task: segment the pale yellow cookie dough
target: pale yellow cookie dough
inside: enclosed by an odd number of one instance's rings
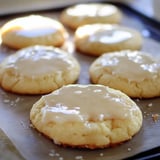
[[[92,63],[89,70],[90,74],[91,81],[96,84],[102,84],[122,91],[128,95],[128,96],[136,98],[149,98],[156,97],[160,96],[160,62],[156,60],[150,55],[145,52],[137,51],[133,51],[127,50],[125,51],[108,53],[101,56]]]
[[[78,28],[75,33],[75,45],[77,49],[78,50],[82,53],[90,55],[97,56],[101,55],[106,52],[117,51],[127,49],[134,50],[138,50],[141,48],[142,44],[142,37],[140,33],[136,30],[128,27],[118,25],[98,24],[92,24],[90,25],[85,25],[81,27]]]
[[[67,32],[62,24],[56,20],[52,19],[48,17],[36,15],[29,15],[31,16],[18,17],[20,18],[13,19],[9,21],[2,26],[1,31],[2,43],[12,48],[19,49],[30,46],[35,45],[49,45],[53,46],[58,47],[63,45],[67,37]]]
[[[74,57],[60,49],[52,47],[35,45],[37,46],[33,46],[20,50],[4,59],[0,64],[0,84],[3,89],[16,93],[23,94],[41,94],[48,93],[67,84],[74,83],[78,78],[80,71],[80,66],[76,59]]]
[[[118,144],[131,139],[140,129],[142,125],[142,113],[138,106],[128,96],[121,92],[102,85],[67,85],[55,91],[50,94],[43,96],[34,104],[30,112],[30,119],[33,125],[37,130],[45,135],[54,141],[58,145],[81,148],[88,148],[90,149],[103,148]]]
[[[73,29],[75,29],[85,24],[102,23],[106,23],[113,24],[120,23],[120,22],[122,18],[122,14],[120,10],[115,6],[110,4],[95,3],[91,3],[89,4],[81,4],[75,5],[65,9],[62,13],[60,19],[61,17],[61,20],[64,24]]]

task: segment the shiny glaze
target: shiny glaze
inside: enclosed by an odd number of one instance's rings
[[[70,85],[62,88],[58,90],[53,92],[53,93],[42,97],[42,98],[44,102],[44,106],[41,110],[42,116],[42,120],[44,123],[53,122],[59,123],[70,122],[76,122],[97,121],[102,121],[108,119],[129,119],[133,116],[132,115],[138,108],[134,102],[128,104],[128,99],[126,99],[126,97],[121,96],[113,91],[108,89],[109,88],[99,85]]]
[[[47,17],[44,17],[36,15],[30,15],[32,16],[28,16],[14,19],[15,20],[10,21],[3,26],[2,29],[2,33],[9,32],[13,31],[15,35],[24,37],[28,37],[32,38],[42,36],[56,33],[58,30],[62,28],[62,25],[58,22],[55,20],[51,19]]]
[[[68,71],[74,64],[72,61],[72,60],[68,54],[67,53],[63,53],[58,49],[54,49],[51,47],[37,46],[33,46],[35,47],[30,47],[23,49],[12,55],[7,58],[3,63],[8,70],[13,70],[16,72],[15,73],[27,76],[31,76],[47,74],[49,73],[53,74],[53,72],[60,74],[61,74],[62,71]]]
[[[111,31],[107,30],[109,31],[105,31],[94,33],[96,34],[91,35],[89,41],[94,42],[98,42],[110,44],[119,43],[127,40],[131,38],[132,36],[133,35],[129,32],[120,30],[109,30]]]
[[[157,62],[150,56],[144,53],[145,54],[138,52],[140,51],[123,51],[119,53],[118,52],[113,54],[106,54],[97,60],[96,65],[100,65],[99,64],[103,67],[103,70],[105,70],[105,68],[111,71],[112,73],[112,75],[116,75],[118,76],[127,78],[130,81],[142,81],[145,79],[152,79],[157,78],[158,75],[159,77],[160,69],[160,63]]]
[[[76,32],[76,36],[79,38],[87,38],[88,43],[102,43],[111,45],[114,44],[118,44],[122,42],[124,42],[132,38],[133,37],[133,33],[131,31],[124,27],[116,25],[102,24],[92,24],[90,25],[86,25],[79,28]]]
[[[90,5],[84,4],[79,4],[81,5],[77,5],[70,8],[66,10],[66,12],[68,15],[75,16],[83,17],[84,16],[93,17],[108,16],[109,16],[115,13],[116,11],[117,13],[117,10],[115,6],[102,4],[88,4]]]

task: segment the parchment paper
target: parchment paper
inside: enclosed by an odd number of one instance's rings
[[[144,119],[142,128],[139,133],[134,136],[130,141],[124,143],[113,148],[102,149],[96,150],[85,150],[66,148],[61,147],[56,145],[50,140],[36,131],[30,124],[29,117],[29,113],[32,106],[41,96],[33,96],[19,95],[11,93],[6,92],[0,89],[0,126],[11,140],[22,155],[26,160],[83,160],[116,160],[125,158],[158,146],[160,145],[159,137],[160,133],[160,121],[154,121],[152,117],[155,114],[160,114],[160,98],[146,99],[145,100],[135,99],[134,100],[139,106],[142,110]],[[160,46],[160,42],[151,38],[152,34],[148,28],[143,22],[140,18],[133,14],[122,10],[124,15],[122,22],[122,24],[136,29],[142,33],[144,40],[143,46],[142,50],[150,53],[155,56],[159,57]],[[62,48],[68,51],[72,54],[77,58],[81,65],[81,72],[80,77],[77,83],[86,84],[90,83],[89,78],[88,72],[88,68],[95,58],[95,57],[86,56],[75,51],[73,41],[73,31],[68,30],[71,36],[69,40]],[[12,50],[1,44],[0,49],[0,60],[9,55],[15,52],[15,50]],[[60,11],[51,11],[38,13],[41,15],[47,16],[58,19]],[[8,20],[16,17],[14,16],[1,19],[0,25],[4,24]],[[6,151],[2,154],[6,154],[8,152]],[[12,156],[12,160],[16,160]]]

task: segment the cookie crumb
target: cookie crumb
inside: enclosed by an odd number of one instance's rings
[[[29,126],[31,128],[36,128],[33,126],[34,125],[30,123]]]
[[[146,106],[151,107],[154,105],[151,103],[150,103]]]
[[[9,103],[11,101],[8,99],[4,99],[3,102],[5,103]]]
[[[130,152],[131,150],[131,148],[126,149]]]
[[[51,157],[55,157],[59,159],[57,160],[64,160],[63,156],[62,158],[60,154],[55,152],[55,150],[51,149],[48,155]]]
[[[10,106],[15,106],[16,104],[12,101],[11,100]]]
[[[83,156],[76,156],[75,159],[78,160],[83,160]]]
[[[61,155],[59,153],[55,153],[55,156],[59,157]]]
[[[14,101],[17,103],[20,101],[20,97],[16,97],[18,98]]]
[[[55,156],[54,153],[49,153],[49,156],[54,157]]]
[[[157,122],[159,118],[159,114],[152,114],[152,118],[154,122]]]
[[[54,150],[50,150],[49,155],[49,156],[54,157],[55,155],[55,151]]]
[[[103,156],[105,155],[102,153],[100,153],[101,158]]]
[[[24,127],[25,127],[25,123],[22,121],[20,121],[20,124]]]

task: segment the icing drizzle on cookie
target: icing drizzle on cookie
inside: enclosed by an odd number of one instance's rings
[[[110,30],[106,31],[98,32],[90,36],[90,42],[98,42],[105,43],[109,44],[122,42],[127,40],[131,38],[132,38],[132,34],[130,32],[119,30]]]
[[[157,78],[158,75],[159,77],[160,69],[160,64],[155,61],[152,57],[144,53],[137,51],[131,51],[127,50],[125,51],[117,52],[109,54],[105,54],[97,60],[94,65],[98,67],[99,65],[102,66],[102,70],[106,70],[105,69],[109,70],[112,74],[113,75],[125,78],[129,80],[130,81],[142,81],[145,79],[152,79]]]
[[[41,46],[37,45],[38,46],[32,46],[21,50],[17,52],[17,53],[10,56],[3,62],[6,67],[7,70],[14,70],[15,74],[19,74],[22,76],[35,77],[33,76],[40,75],[38,76],[44,75],[53,74],[53,73],[61,75],[61,74],[70,70],[74,65],[77,65],[77,62],[76,64],[73,62],[73,58],[68,54],[65,51],[63,54],[63,51],[58,49],[58,48],[49,47],[45,46]]]
[[[92,121],[103,121],[107,119],[130,119],[134,113],[138,108],[136,104],[128,99],[129,98],[123,95],[121,95],[121,92],[110,89],[110,88],[99,85],[70,85],[68,86],[62,87],[62,88],[46,96],[43,96],[42,98],[44,102],[44,106],[41,110],[42,116],[42,120],[44,123],[53,122],[62,123],[70,121],[73,122],[77,121],[81,122]]]
[[[38,37],[46,35],[54,34],[63,28],[61,24],[57,21],[49,18],[36,15],[32,15],[24,17],[13,19],[15,20],[10,21],[4,25],[3,29],[2,27],[2,32],[8,32],[12,31],[18,36],[26,37],[31,38]]]
[[[88,5],[84,4],[79,4],[81,5],[77,5],[70,8],[66,10],[67,14],[73,16],[78,16],[82,17],[85,16],[93,17],[98,16],[109,16],[117,12],[117,8],[116,7],[111,5],[93,4]]]
[[[121,26],[116,25],[102,24],[93,24],[91,25],[87,25],[83,26],[78,29],[77,29],[76,33],[77,37],[82,38],[87,37],[87,40],[92,43],[96,42],[97,43],[112,44],[117,44],[128,40],[134,37],[133,36],[132,30]]]

